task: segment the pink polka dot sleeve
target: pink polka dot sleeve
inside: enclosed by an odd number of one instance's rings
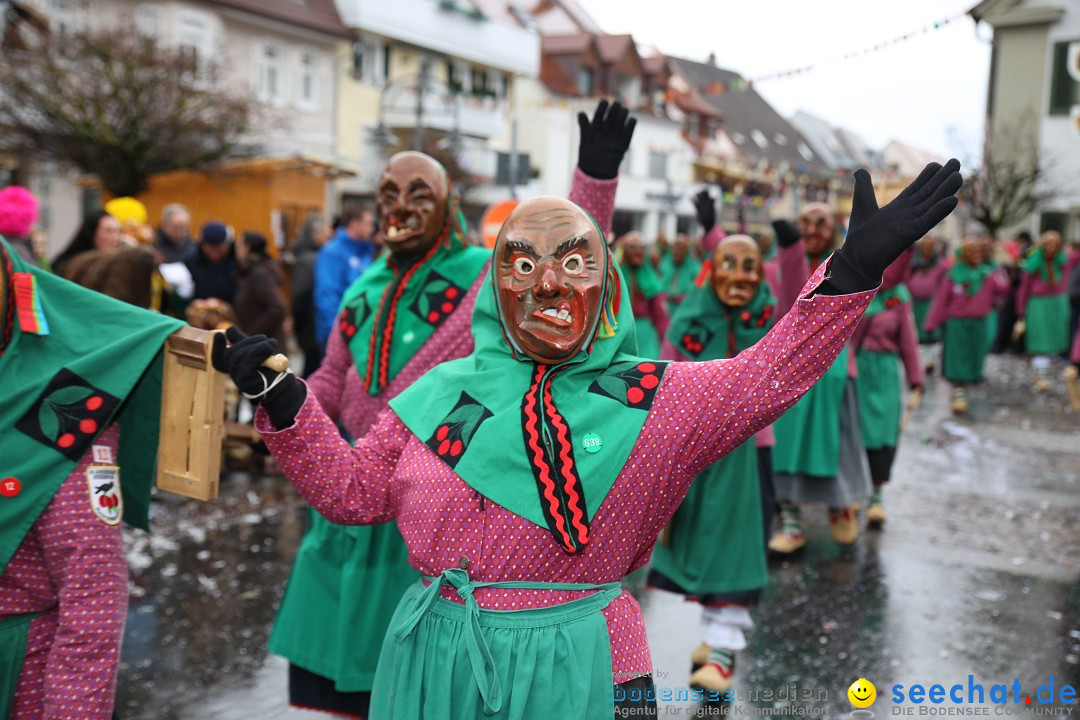
[[[618,182],[618,177],[607,180],[602,180],[590,177],[579,169],[575,168],[572,181],[572,185],[568,199],[591,214],[605,234],[611,228],[614,214],[615,200]],[[609,242],[614,238],[608,238]]]
[[[331,522],[344,525],[376,524],[391,521],[395,515],[391,494],[392,480],[396,465],[411,433],[391,410],[382,412],[370,430],[351,447],[340,435],[336,427],[310,392],[292,427],[275,431],[262,405],[256,412],[255,425],[285,475],[301,494],[309,505]]]
[[[824,263],[807,283],[793,307],[762,340],[731,359],[692,363],[674,363],[668,368],[642,435],[661,434],[673,475],[691,479],[791,408],[832,364],[851,335],[876,291],[840,296],[813,294],[824,278],[830,263]]]
[[[0,615],[42,612],[30,625],[25,661],[17,685],[11,720],[46,718],[79,718],[83,720],[109,720],[113,709],[117,669],[128,601],[127,574],[120,525],[107,525],[93,513],[85,472],[92,462],[89,451],[67,479],[26,536],[0,579]],[[110,446],[116,454],[118,433],[115,425],[106,428],[95,444]]]
[[[327,343],[325,356],[317,371],[307,379],[309,389],[319,401],[327,415],[335,421],[341,420],[343,399],[347,389],[347,379],[354,376],[359,384],[359,378],[349,350],[336,324],[331,330]]]

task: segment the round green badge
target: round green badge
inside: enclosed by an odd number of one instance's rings
[[[583,439],[583,447],[587,452],[596,453],[602,449],[602,441],[599,435],[595,433],[587,433]]]

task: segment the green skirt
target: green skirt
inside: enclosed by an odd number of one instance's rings
[[[913,302],[914,313],[919,342],[923,344],[929,344],[939,342],[942,334],[940,328],[936,328],[934,332],[929,332],[924,329],[924,324],[930,310],[932,303],[932,299],[915,299]]]
[[[711,466],[695,479],[686,497],[672,518],[666,542],[657,545],[652,556],[652,568],[688,592],[696,595],[717,594],[753,590],[764,587],[768,580],[761,514],[761,494],[758,476],[757,450],[754,441],[745,442],[720,461]]]
[[[1033,296],[1028,299],[1025,315],[1026,337],[1026,350],[1029,355],[1057,355],[1068,351],[1070,342],[1068,329],[1069,315],[1069,306],[1066,294],[1044,296]]]
[[[899,359],[896,353],[865,350],[859,350],[856,356],[858,370],[857,391],[862,438],[865,448],[874,450],[886,447],[895,448],[899,436],[902,407]]]
[[[600,585],[525,582],[473,583],[464,570],[450,569],[426,586],[418,580],[401,600],[384,643],[371,704],[371,720],[547,720],[553,717],[582,720],[614,717],[614,686],[608,629],[602,610],[622,591],[619,583]],[[556,606],[516,611],[479,610],[472,591],[484,586],[533,589],[599,590],[591,596]],[[452,602],[438,596],[442,586],[453,586],[466,604]]]
[[[419,573],[408,565],[407,548],[395,524],[349,527],[332,524],[312,509],[309,513],[310,524],[297,552],[290,577],[269,641],[270,651],[309,671],[333,680],[339,692],[371,691],[380,649],[391,618],[403,593],[416,582]]]
[[[660,338],[652,322],[649,318],[639,317],[635,317],[635,325],[637,344],[637,355],[644,358],[656,359],[660,359]]]
[[[774,473],[780,474],[836,477],[840,450],[840,417],[847,377],[849,349],[845,347],[833,364],[804,397],[774,423],[776,443],[773,449]]]
[[[999,313],[997,309],[992,309],[986,317],[986,348],[988,353],[992,350],[998,333]]]
[[[0,618],[0,718],[9,718],[14,701],[16,688],[23,667],[30,624],[40,613],[28,613]]]
[[[942,370],[944,377],[951,382],[962,384],[980,382],[983,378],[983,370],[987,353],[986,338],[986,318],[949,318],[945,324]]]

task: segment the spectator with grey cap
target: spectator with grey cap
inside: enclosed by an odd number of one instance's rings
[[[192,258],[196,252],[196,244],[190,236],[191,216],[186,206],[178,203],[171,203],[164,206],[162,213],[162,222],[155,236],[155,247],[160,254],[162,263],[185,262]]]
[[[219,221],[209,221],[202,226],[199,243],[195,252],[186,262],[194,283],[194,299],[217,298],[231,304],[236,294],[238,267],[233,240],[233,232],[230,227]]]

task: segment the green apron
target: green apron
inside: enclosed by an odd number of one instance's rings
[[[270,651],[309,671],[333,680],[339,693],[371,691],[381,644],[401,596],[417,580],[417,571],[408,565],[408,550],[395,523],[357,527],[334,525],[313,510],[309,510],[309,528],[300,545],[269,641]]]
[[[637,339],[637,355],[643,358],[654,359],[660,359],[660,341],[657,331],[650,318],[640,317],[635,317],[634,320]]]
[[[986,332],[985,318],[951,318],[946,321],[945,326],[943,349],[943,374],[946,379],[955,383],[973,383],[981,381],[983,377],[983,371],[987,350],[985,342]]]
[[[855,354],[858,369],[857,386],[857,396],[864,448],[873,450],[897,446],[902,408],[899,359],[894,352],[860,350]]]
[[[30,624],[32,620],[42,613],[35,612],[0,618],[0,717],[9,718],[14,701],[15,693],[24,660]]]
[[[999,313],[998,309],[992,309],[986,317],[986,342],[987,354],[992,350],[996,340],[998,331]]]
[[[1057,295],[1033,296],[1028,299],[1025,315],[1026,337],[1026,350],[1029,355],[1054,355],[1068,352],[1070,340],[1068,329],[1069,310],[1067,297],[1063,294]]]
[[[840,453],[840,421],[844,392],[847,383],[848,349],[846,345],[830,368],[797,403],[773,424],[777,444],[773,448],[774,474],[807,475],[819,477],[836,477]]]
[[[760,484],[758,480],[757,449],[753,439],[743,443],[722,460],[714,464],[695,479],[686,497],[669,523],[670,532],[667,541],[657,544],[652,557],[652,568],[689,593],[697,595],[738,592],[763,588],[768,580],[763,538]]]
[[[609,634],[602,610],[621,593],[620,583],[592,584],[528,582],[472,582],[464,570],[447,569],[438,577],[416,582],[401,600],[382,648],[371,706],[371,720],[420,720],[428,717],[443,720],[547,720],[551,718],[614,718],[614,690]],[[511,611],[480,610],[472,592],[481,587],[551,590],[598,590],[593,595],[551,607]],[[455,587],[464,605],[439,597],[442,586]]]
[[[935,343],[941,341],[941,329],[939,328],[932,332],[929,332],[924,329],[924,324],[930,310],[932,303],[932,299],[913,299],[913,306],[917,332],[919,342],[925,344]]]

